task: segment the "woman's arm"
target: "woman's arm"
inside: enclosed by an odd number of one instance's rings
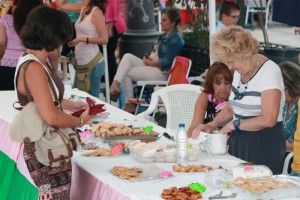
[[[205,124],[201,124],[196,127],[192,132],[192,136],[193,138],[197,138],[201,130],[205,132],[210,133],[214,130],[219,127],[221,127],[233,118],[233,110],[230,104],[228,102],[225,107],[216,117],[212,122]]]
[[[241,119],[240,128],[241,130],[256,131],[265,128],[273,127],[277,122],[278,115],[279,113],[281,96],[281,92],[277,89],[269,89],[271,90],[266,90],[261,93],[261,115],[250,119],[242,120]]]
[[[106,22],[106,27],[108,35],[108,37],[111,37],[112,35],[112,30],[114,22],[112,21],[108,22]]]
[[[195,106],[194,113],[192,122],[188,130],[188,137],[192,137],[192,132],[196,127],[198,125],[203,123],[205,117],[206,111],[208,105],[208,101],[207,94],[203,92],[198,96]]]
[[[96,28],[99,36],[94,38],[89,38],[89,42],[91,43],[102,44],[107,44],[108,42],[108,34],[106,30],[105,19],[102,11],[98,8],[96,8],[93,12],[91,17],[92,21]]]
[[[6,39],[7,40],[5,27],[1,25],[0,26],[0,58],[2,58],[4,54],[4,51],[6,47],[6,41],[7,43]]]
[[[48,78],[45,71],[41,65],[37,62],[31,62],[28,66],[25,74],[28,87],[31,94],[37,107],[37,109],[42,119],[49,125],[55,127],[61,128],[72,127],[76,127],[80,125],[80,119],[76,117],[71,116],[63,112],[58,110],[54,105],[52,95],[49,88],[48,83]],[[22,94],[26,94],[26,92],[23,81],[23,67],[20,71],[20,75],[18,81],[18,86],[17,86],[19,90]],[[85,123],[92,117],[88,115],[89,107],[86,111],[82,116]]]
[[[88,105],[87,103],[79,102],[75,102],[67,99],[63,99],[62,103],[60,104],[62,104],[62,108],[65,110],[68,110],[74,112],[82,109],[87,107]]]
[[[271,90],[266,90],[262,92],[261,101],[261,115],[248,119],[240,120],[240,130],[253,131],[261,130],[262,129],[272,127],[277,123],[277,120],[279,112],[280,105],[281,93],[278,89],[269,89]],[[233,130],[234,130],[233,122],[230,122],[224,126],[220,131],[221,132],[227,133]]]
[[[68,3],[67,0],[59,0],[55,2],[57,2],[57,6],[59,10],[60,9],[72,12],[80,12],[81,8],[84,6],[83,1],[82,1],[75,3]]]
[[[291,143],[286,140],[286,152],[293,152],[293,142]]]

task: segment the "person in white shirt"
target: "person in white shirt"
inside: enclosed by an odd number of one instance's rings
[[[240,9],[239,5],[233,2],[225,2],[221,5],[220,9],[220,13],[219,16],[220,20],[218,22],[217,20],[216,31],[218,32],[225,27],[227,27],[233,25],[237,25],[237,21],[239,20],[240,14]]]

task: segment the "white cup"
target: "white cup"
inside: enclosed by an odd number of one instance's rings
[[[216,155],[221,155],[226,153],[227,135],[228,134],[210,134],[206,136],[207,138],[206,140],[200,143],[200,147],[202,151],[209,153],[207,154]]]

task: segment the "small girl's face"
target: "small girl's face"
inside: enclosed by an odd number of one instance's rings
[[[230,81],[226,81],[224,77],[221,75],[217,75],[214,80],[213,83],[214,95],[217,100],[227,100],[229,97],[231,91],[232,83]]]

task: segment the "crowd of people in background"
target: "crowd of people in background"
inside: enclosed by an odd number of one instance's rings
[[[162,33],[153,45],[153,49],[141,59],[131,54],[125,54],[118,65],[115,54],[119,39],[126,30],[126,19],[121,16],[125,1],[113,0],[106,1],[102,0],[57,0],[55,9],[45,6],[42,0],[14,0],[10,8],[0,17],[0,46],[6,46],[1,59],[0,74],[0,90],[17,90],[19,100],[28,101],[28,96],[32,97],[43,120],[48,124],[57,127],[72,127],[81,126],[94,116],[88,115],[89,107],[83,103],[75,103],[63,99],[64,87],[57,75],[58,67],[57,59],[59,55],[70,56],[73,52],[77,62],[74,86],[99,98],[101,80],[104,74],[105,65],[100,45],[108,44],[108,61],[111,86],[110,90],[111,98],[115,101],[119,98],[122,83],[125,89],[126,102],[125,111],[134,112],[137,106],[127,101],[133,97],[133,82],[143,80],[166,80],[174,58],[180,54],[184,45],[184,41],[178,29],[181,18],[179,10],[175,8],[167,8],[162,12],[161,21]],[[220,8],[219,20],[217,24],[217,33],[211,38],[210,53],[215,61],[209,68],[202,91],[195,104],[194,116],[188,131],[189,137],[198,138],[200,131],[211,132],[217,129],[219,133],[230,134],[228,153],[246,161],[268,166],[274,174],[280,174],[286,154],[294,150],[294,161],[292,165],[292,175],[300,176],[300,154],[299,150],[300,134],[299,110],[300,80],[300,67],[295,63],[289,61],[278,64],[259,53],[259,42],[252,36],[250,32],[237,25],[240,14],[240,7],[232,2],[225,2]],[[39,168],[29,170],[37,187],[45,187],[50,188],[43,195],[51,194],[55,200],[69,195],[71,179],[71,164],[59,174],[55,173],[45,175],[46,167],[39,163]],[[86,111],[78,118],[69,115],[57,109],[53,103],[53,93],[48,86],[49,79],[54,82],[62,107],[73,111],[86,107]],[[58,181],[63,176],[67,177],[65,190],[58,192],[54,183],[50,181],[50,177],[57,177]],[[27,164],[36,160],[35,155],[24,151],[24,157]],[[34,152],[34,142],[30,150]],[[38,176],[33,175],[38,171]],[[25,88],[25,82],[29,88]]]

